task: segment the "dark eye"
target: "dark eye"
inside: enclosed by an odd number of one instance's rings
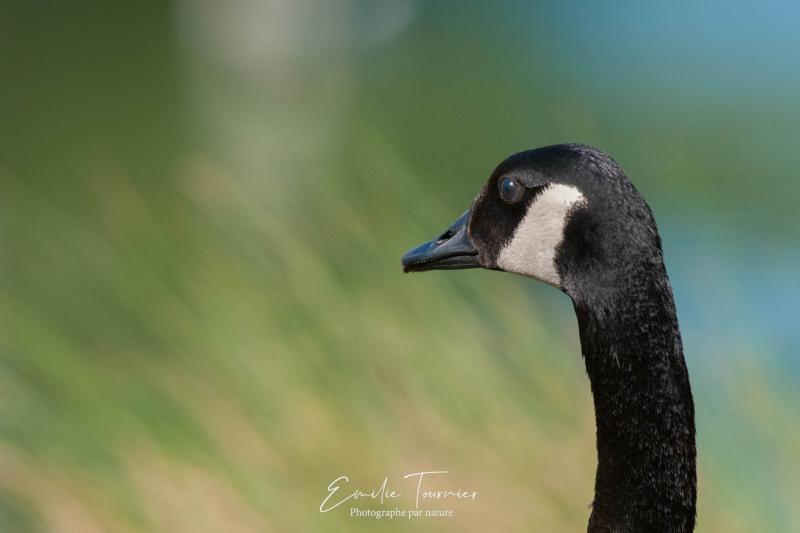
[[[519,200],[522,195],[523,188],[515,181],[509,178],[505,178],[500,181],[499,190],[500,195],[503,200],[509,203]]]

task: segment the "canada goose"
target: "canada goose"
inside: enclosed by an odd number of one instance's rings
[[[696,461],[694,407],[670,283],[664,265],[660,238],[649,206],[614,161],[601,151],[584,145],[566,144],[525,151],[509,157],[496,168],[468,211],[436,239],[410,250],[401,260],[405,272],[447,269],[483,268],[510,272],[537,279],[560,289],[572,299],[578,322],[582,352],[594,399],[598,463],[588,532],[686,532],[694,530],[696,510]]]

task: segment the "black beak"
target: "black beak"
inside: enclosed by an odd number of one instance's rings
[[[405,254],[402,259],[403,272],[419,272],[440,269],[456,269],[479,268],[478,254],[467,234],[470,211],[467,211],[457,220],[439,237],[429,242],[416,247]]]

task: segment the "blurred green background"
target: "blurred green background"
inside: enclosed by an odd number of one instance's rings
[[[404,251],[436,235],[465,210],[498,161],[519,150],[561,142],[584,142],[610,152],[636,183],[657,215],[674,289],[697,406],[700,489],[697,531],[800,531],[800,361],[800,280],[798,148],[800,137],[800,9],[792,2],[607,3],[443,2],[406,0],[81,2],[0,1],[0,532],[380,531],[582,531],[587,526],[595,466],[593,411],[570,301],[557,290],[513,276],[474,271],[403,276],[398,262]],[[320,514],[329,483],[346,474],[351,489],[373,490],[384,481],[404,490],[402,475],[427,470],[449,470],[441,488],[478,490],[478,499],[423,505],[454,510],[454,517],[408,521],[349,517],[349,504]],[[358,508],[391,507],[360,498]]]

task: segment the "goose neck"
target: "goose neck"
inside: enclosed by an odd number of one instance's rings
[[[670,292],[654,298],[636,300],[627,297],[624,307],[605,304],[597,306],[576,305],[583,354],[594,400],[597,431],[598,466],[590,531],[692,531],[694,526],[696,494],[694,407],[672,297]]]

